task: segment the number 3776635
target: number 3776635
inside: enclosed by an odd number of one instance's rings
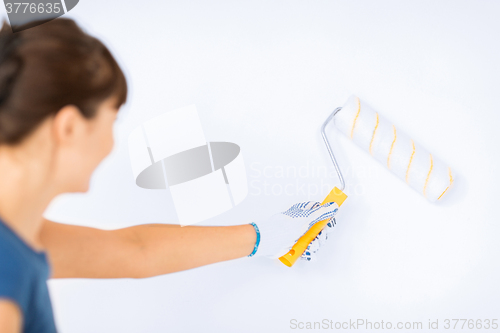
[[[62,9],[61,8],[61,3],[6,3],[5,5],[8,14],[13,13],[29,13],[33,14],[37,13],[41,14],[42,13],[60,13]]]

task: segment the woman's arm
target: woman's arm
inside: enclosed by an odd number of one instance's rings
[[[161,224],[142,225],[114,230],[103,230],[92,228],[62,224],[45,220],[41,232],[41,241],[48,252],[52,267],[54,278],[142,278],[180,271],[218,262],[239,258],[249,255],[253,250],[256,240],[256,234],[253,226],[249,224],[233,226],[210,227],[200,226],[184,226]]]
[[[17,304],[10,300],[0,298],[0,332],[5,333],[20,333],[22,325],[22,318],[21,311]]]

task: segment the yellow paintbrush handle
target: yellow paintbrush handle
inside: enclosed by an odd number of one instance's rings
[[[316,222],[297,242],[288,253],[279,258],[282,263],[289,267],[291,267],[307,248],[307,247],[316,237],[319,233],[327,224],[329,219]],[[329,202],[335,202],[338,204],[339,208],[348,196],[336,187],[334,187],[321,204]]]

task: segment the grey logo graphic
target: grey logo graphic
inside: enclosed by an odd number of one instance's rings
[[[28,0],[28,2],[22,2],[19,0],[4,0],[6,10],[13,32],[17,32],[37,26],[52,20],[63,15],[73,9],[78,4],[79,0]]]
[[[224,178],[225,183],[229,184],[224,167],[235,159],[240,154],[240,147],[236,144],[229,142],[209,142],[209,144],[186,150],[163,159],[163,164],[168,185],[171,186],[183,183],[209,174],[220,169]],[[155,162],[151,153],[151,149],[147,147],[153,164],[140,173],[136,180],[136,184],[140,187],[147,189],[165,189],[166,185],[164,180],[163,173],[162,161]],[[212,168],[209,149],[209,145],[211,152],[214,167],[213,171]]]
[[[231,209],[243,201],[248,193],[247,177],[244,163],[239,145],[231,142],[210,142],[206,140],[195,105],[164,113],[147,121],[132,131],[129,136],[129,150],[132,169],[136,185],[145,189],[169,189],[181,226],[197,223],[220,214]]]

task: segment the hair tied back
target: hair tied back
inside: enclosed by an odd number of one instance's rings
[[[6,102],[10,95],[15,82],[22,66],[22,58],[16,54],[16,50],[21,42],[21,38],[13,33],[6,32],[4,28],[0,36],[0,107]]]

